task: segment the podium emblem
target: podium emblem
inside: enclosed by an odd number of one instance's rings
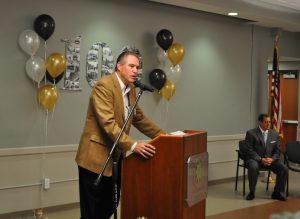
[[[186,186],[186,201],[189,207],[190,207],[205,199],[207,196],[208,174],[207,175],[208,169],[208,155],[207,151],[202,153],[196,154],[189,157],[186,163],[186,172],[187,172],[185,188]]]

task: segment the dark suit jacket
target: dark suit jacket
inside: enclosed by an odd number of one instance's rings
[[[102,77],[96,84],[92,91],[88,107],[85,125],[80,141],[76,157],[76,161],[79,166],[96,173],[99,173],[109,153],[110,149],[118,135],[125,121],[124,114],[124,108],[122,92],[115,72],[111,75]],[[116,154],[119,157],[123,151],[124,153],[131,148],[135,140],[130,137],[129,134],[131,123],[140,131],[149,137],[153,138],[163,133],[163,131],[151,122],[143,113],[139,106],[137,106],[136,110],[129,120],[124,133],[120,139],[116,149]],[[129,101],[131,104],[130,108],[135,101],[136,95],[135,89],[133,87],[129,93]],[[110,161],[104,173],[105,176],[112,176],[112,161]]]
[[[259,127],[247,131],[245,141],[246,139],[246,150],[243,152],[246,153],[246,159],[253,159],[258,161],[262,158],[268,157],[272,157],[274,161],[275,160],[279,159],[280,155],[279,137],[277,132],[269,128],[266,144],[265,144],[263,136]]]

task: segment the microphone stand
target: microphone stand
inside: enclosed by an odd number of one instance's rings
[[[104,172],[107,166],[109,161],[112,157],[112,155],[115,159],[117,157],[113,156],[114,151],[124,131],[129,119],[136,107],[137,103],[139,100],[144,90],[145,89],[140,88],[140,89],[137,96],[133,106],[126,119],[117,138],[114,143],[104,164],[97,178],[94,183],[94,186],[98,186],[100,182]],[[117,219],[118,196],[118,168],[117,161],[118,160],[114,159],[113,164],[113,169],[112,176],[113,180],[114,196],[114,201],[115,206],[114,215],[114,219]]]

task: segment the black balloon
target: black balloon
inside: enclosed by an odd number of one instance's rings
[[[47,81],[51,82],[52,84],[56,83],[55,84],[59,83],[62,78],[64,77],[64,73],[62,74],[61,74],[55,78],[52,78],[52,77],[48,71],[46,71],[46,77]]]
[[[168,30],[167,29],[163,29],[161,30],[157,33],[156,40],[159,46],[165,51],[167,51],[168,48],[172,45],[173,41],[173,37],[172,33]]]
[[[35,19],[34,24],[34,29],[38,35],[46,41],[53,33],[55,28],[55,24],[54,19],[50,16],[46,14],[42,14]]]
[[[166,81],[166,75],[164,71],[160,69],[155,69],[150,72],[149,77],[150,84],[158,90],[160,90],[164,85]]]

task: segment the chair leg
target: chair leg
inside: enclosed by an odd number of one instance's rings
[[[288,198],[289,192],[289,170],[287,176],[287,180],[286,185],[287,183],[286,190],[286,195]]]
[[[243,196],[245,196],[245,175],[246,169],[247,168],[243,167]]]
[[[266,191],[268,191],[269,187],[270,173],[271,173],[269,169],[268,174],[267,182]]]
[[[238,157],[237,164],[236,172],[235,185],[235,191],[237,191],[238,175],[239,171],[239,159]]]

